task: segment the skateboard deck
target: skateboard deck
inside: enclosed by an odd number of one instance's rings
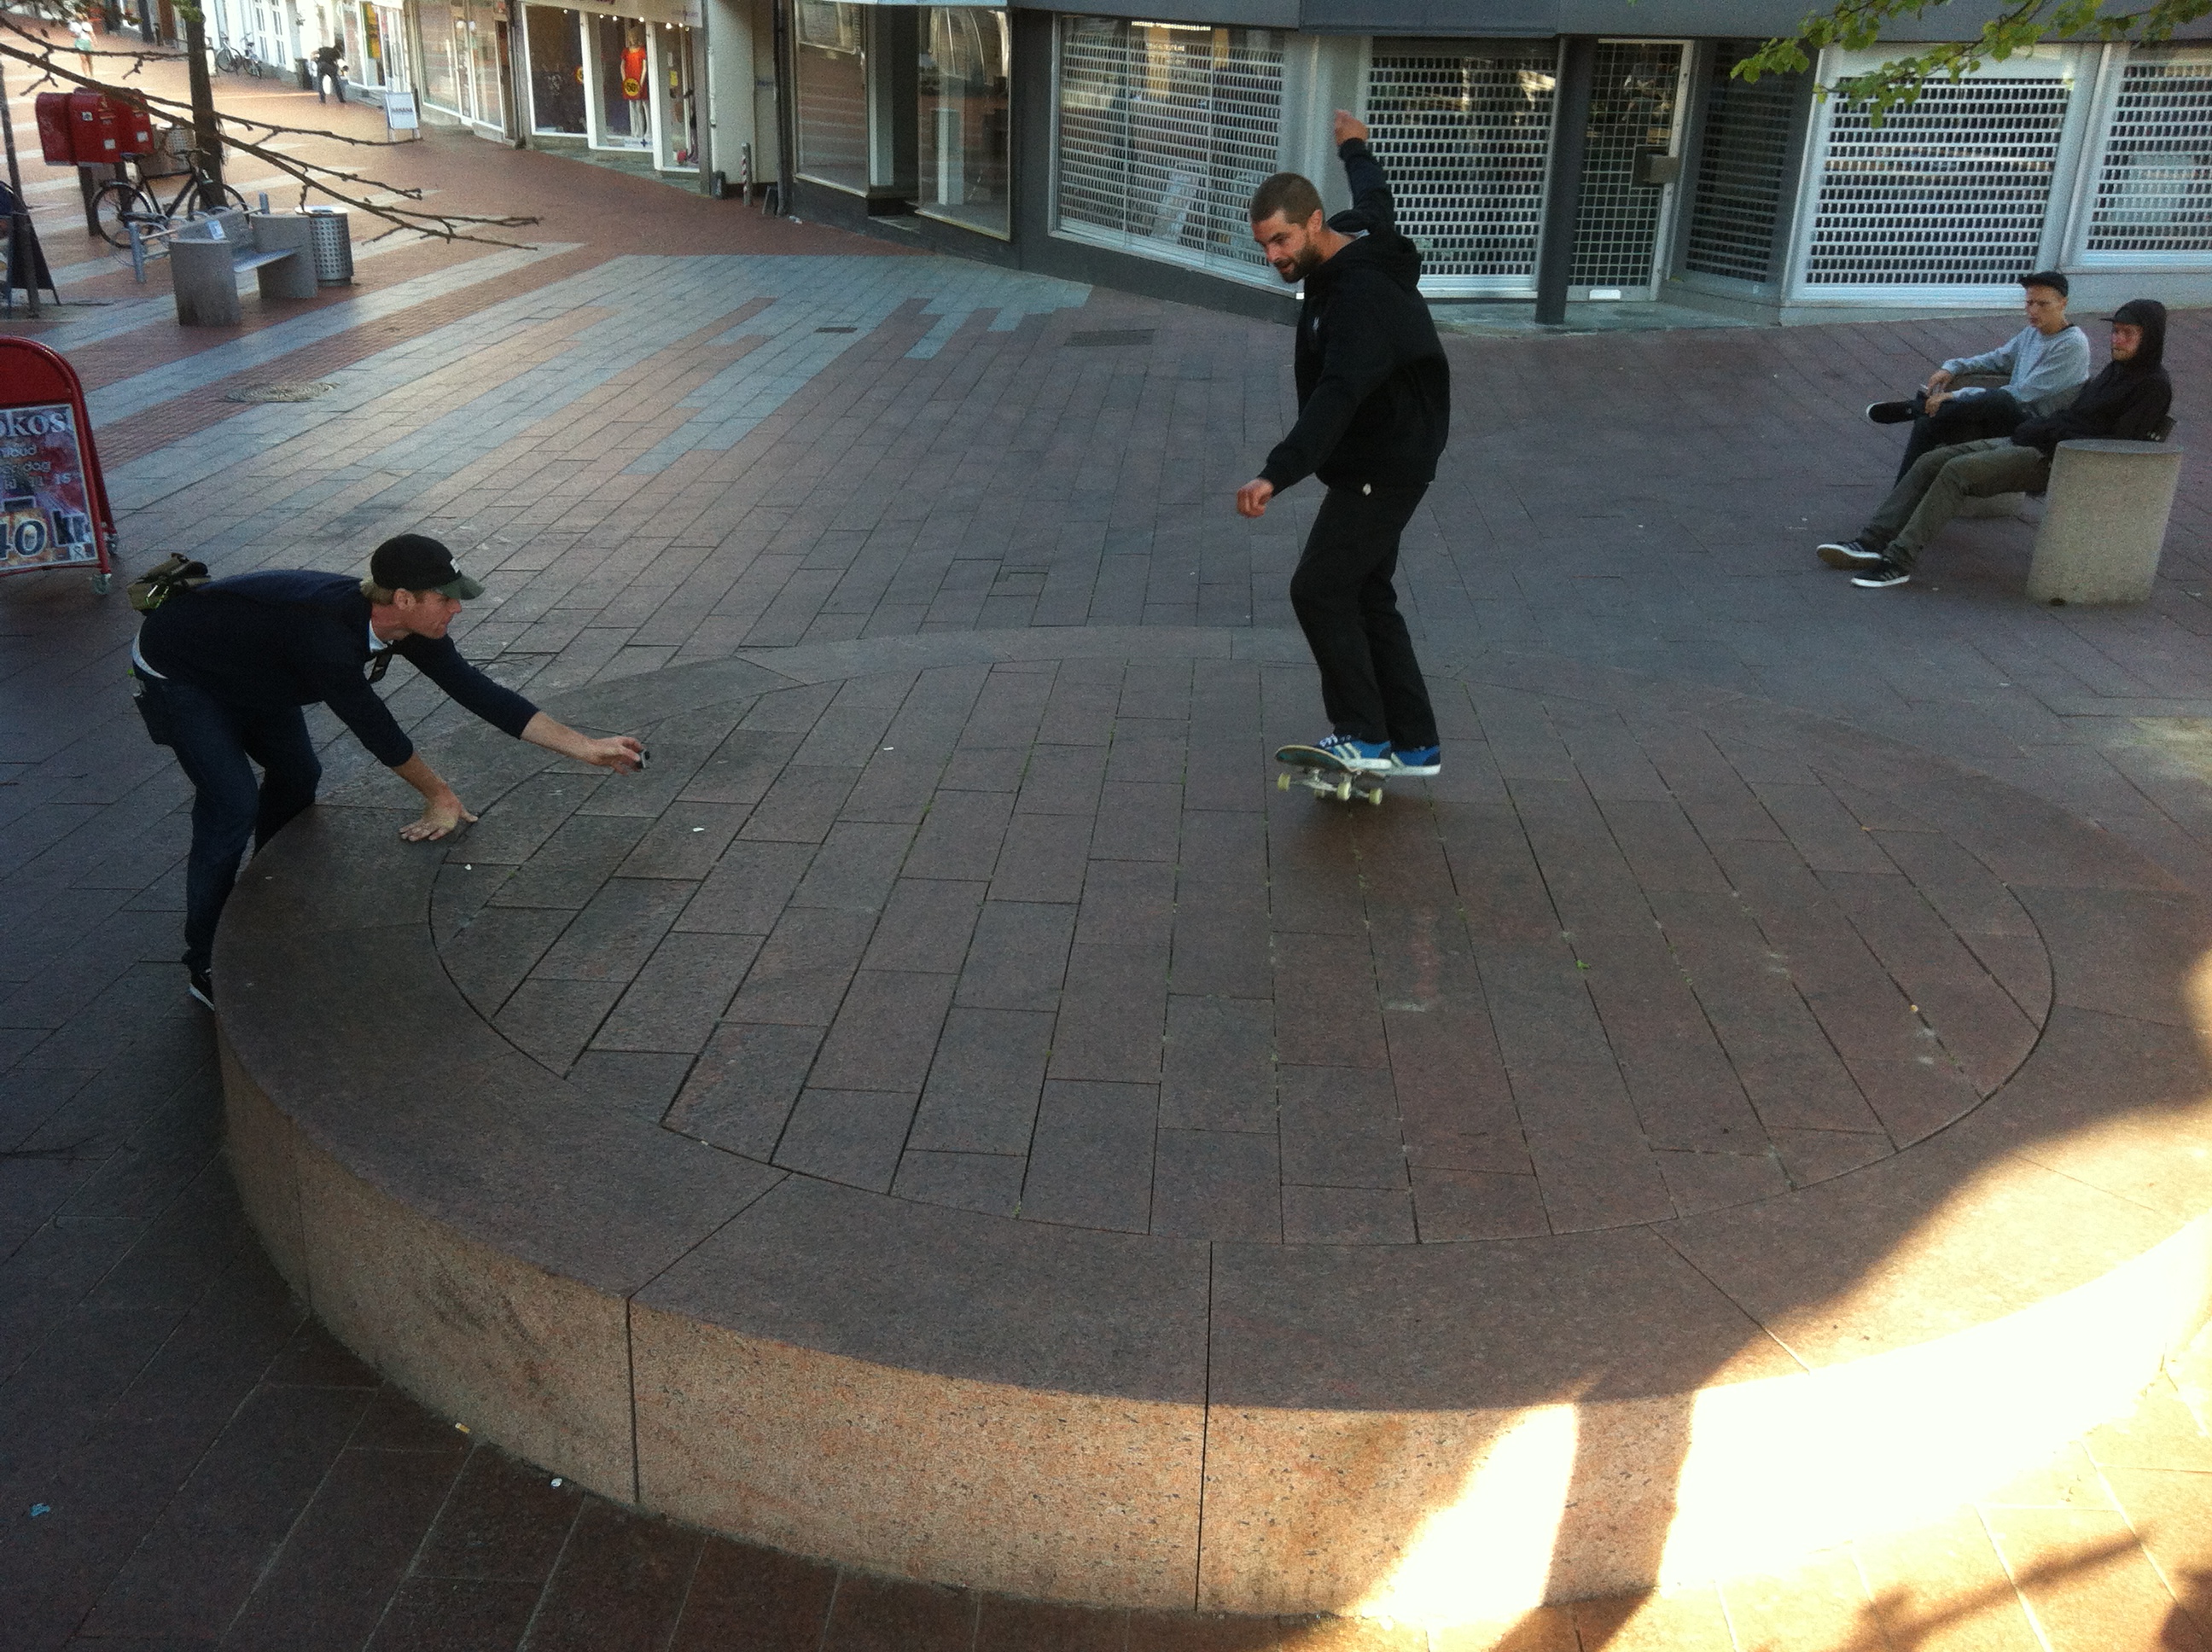
[[[1355,769],[1332,753],[1310,745],[1293,744],[1278,750],[1274,758],[1286,767],[1278,777],[1278,788],[1285,792],[1298,785],[1317,795],[1347,803],[1359,797],[1377,806],[1382,803],[1387,772]]]

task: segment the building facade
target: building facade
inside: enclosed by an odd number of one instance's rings
[[[1784,321],[2014,305],[2020,273],[2060,267],[2092,307],[2142,291],[2181,304],[2212,301],[2212,28],[2156,46],[2057,43],[1938,84],[1879,125],[1815,89],[1895,52],[1828,52],[1814,73],[1745,81],[1729,72],[1769,34],[1794,27],[1801,0],[1161,0],[1142,18],[1036,6],[899,5],[842,0],[404,0],[404,12],[353,0],[218,0],[232,7],[337,4],[349,32],[410,45],[409,74],[428,112],[525,143],[630,152],[642,166],[720,192],[776,183],[787,210],[959,255],[1249,313],[1280,313],[1289,297],[1249,241],[1244,206],[1257,180],[1279,169],[1312,175],[1334,208],[1345,201],[1328,128],[1338,106],[1360,112],[1397,189],[1401,222],[1426,254],[1425,290],[1438,301],[1665,300]],[[1917,27],[1978,31],[1975,0],[1954,0]]]
[[[1879,125],[1814,89],[1893,52],[1829,53],[1813,74],[1743,81],[1729,72],[1770,33],[1795,26],[1797,4],[1555,0],[1192,0],[1194,15],[1146,17],[796,0],[796,203],[808,216],[873,222],[975,256],[1247,309],[1280,305],[1280,285],[1249,243],[1243,207],[1258,179],[1280,168],[1305,172],[1342,203],[1328,125],[1337,106],[1361,113],[1397,190],[1401,221],[1426,254],[1425,290],[1440,301],[1533,300],[1546,273],[1570,301],[1668,300],[1783,320],[2016,303],[2016,276],[2039,266],[2067,269],[2093,305],[2145,288],[2186,303],[2212,299],[2212,41],[2044,46],[1927,93]]]

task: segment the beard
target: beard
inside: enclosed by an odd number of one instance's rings
[[[1317,248],[1309,244],[1291,258],[1287,268],[1279,265],[1275,266],[1279,275],[1286,284],[1297,284],[1306,278],[1323,260]]]

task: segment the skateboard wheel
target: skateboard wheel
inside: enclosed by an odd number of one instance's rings
[[[1351,781],[1347,779],[1339,782],[1335,789],[1335,794],[1339,801],[1346,802],[1350,800],[1352,789]]]
[[[1371,804],[1378,806],[1382,804],[1383,798],[1383,792],[1382,787],[1378,786],[1369,793],[1369,800]]]
[[[1285,773],[1279,775],[1278,780],[1278,789],[1286,793],[1291,788],[1292,782],[1292,778],[1290,774]]]

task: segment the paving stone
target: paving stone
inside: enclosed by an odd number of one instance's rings
[[[772,1154],[803,1087],[825,1029],[819,1027],[732,1022],[718,1029],[664,1120],[669,1127],[764,1161]]]
[[[1030,1170],[1023,1188],[1022,1215],[1031,1219],[1141,1233],[1150,1230],[1154,1135],[1158,1112],[1158,1091],[1152,1085],[1054,1082],[1046,1084],[1030,1156]]]
[[[810,1086],[799,1095],[775,1148],[773,1162],[780,1167],[882,1193],[890,1189],[915,1108],[916,1096],[911,1093],[845,1090]]]

